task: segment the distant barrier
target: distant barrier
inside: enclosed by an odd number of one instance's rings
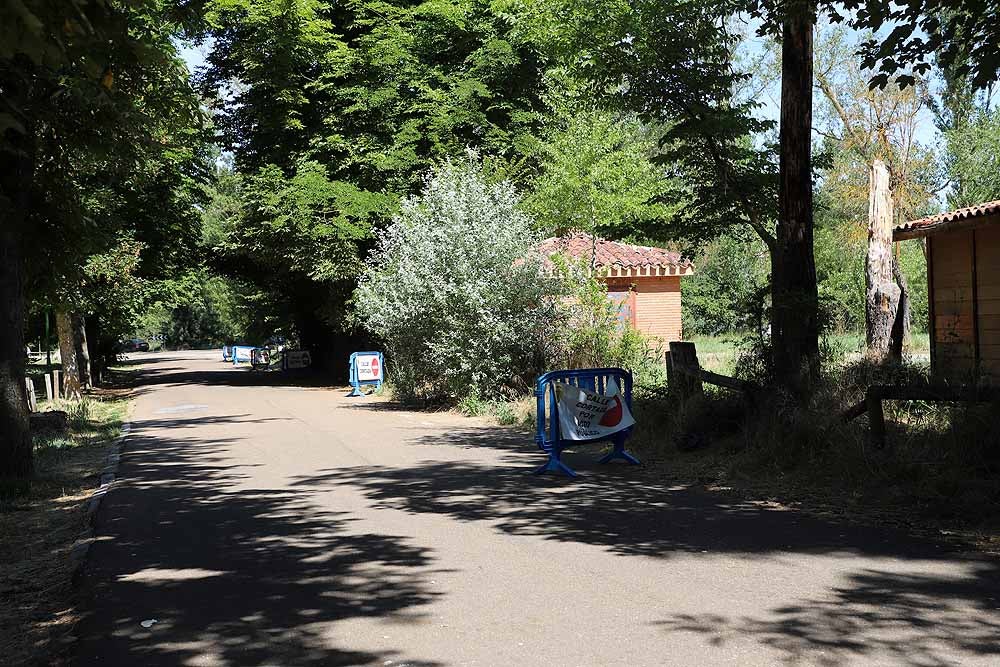
[[[574,444],[610,441],[613,446],[612,451],[600,459],[599,463],[607,463],[615,459],[621,459],[636,466],[641,462],[624,450],[624,443],[633,430],[632,426],[609,433],[599,433],[609,430],[609,426],[592,430],[601,434],[591,438],[586,438],[586,429],[581,433],[565,433],[560,418],[560,397],[557,391],[557,385],[567,385],[599,395],[604,403],[609,403],[604,395],[612,381],[618,387],[630,414],[632,405],[633,376],[630,372],[620,368],[596,368],[553,371],[544,374],[536,380],[536,433],[535,440],[538,447],[548,455],[548,461],[534,470],[535,475],[550,471],[560,472],[570,477],[576,477],[577,473],[560,460],[564,449]]]
[[[270,350],[265,347],[256,347],[251,349],[250,358],[251,367],[255,370],[266,370],[270,367],[271,361]]]
[[[251,357],[254,347],[250,346],[232,346],[232,359],[233,365],[237,365],[241,362],[251,362]]]
[[[222,346],[222,360],[225,362],[231,362],[233,359],[233,346],[227,346]]]
[[[292,370],[308,368],[311,364],[311,353],[307,350],[286,350],[282,354],[282,370]]]

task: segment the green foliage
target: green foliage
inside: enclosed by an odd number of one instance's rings
[[[976,0],[850,0],[844,4],[849,9],[858,9],[851,22],[854,27],[868,29],[876,35],[864,45],[864,67],[873,73],[872,85],[885,86],[893,74],[900,86],[913,84],[913,77],[907,73],[910,69],[922,74],[929,70],[932,55],[947,69],[953,69],[978,89],[988,89],[997,79],[1000,68],[1000,48],[995,37],[1000,31],[1000,15],[987,3]],[[891,31],[879,31],[886,24],[894,25]]]
[[[511,22],[487,0],[388,3],[377,0],[278,2],[271,0],[216,0],[208,5],[214,45],[204,83],[211,91],[225,90],[233,79],[242,82],[240,89],[220,98],[218,122],[241,170],[254,171],[270,162],[289,170],[298,159],[314,159],[327,166],[333,179],[348,181],[364,190],[408,194],[419,187],[421,175],[437,160],[471,147],[509,156],[537,122],[536,113],[542,109],[539,93],[543,69],[531,44],[511,36]]]
[[[222,189],[217,189],[205,214],[205,240],[213,244],[216,266],[226,274],[238,278],[242,291],[255,314],[247,332],[265,336],[288,327],[290,320],[323,322],[331,334],[344,330],[346,318],[345,304],[362,267],[361,253],[368,245],[373,220],[388,216],[393,207],[391,197],[362,190],[346,182],[330,180],[325,167],[315,162],[303,161],[287,177],[279,167],[270,164],[249,177],[235,178],[223,170],[220,174]]]
[[[157,286],[157,297],[141,316],[136,318],[138,335],[147,339],[161,335],[165,348],[180,349],[213,347],[232,342],[246,342],[251,317],[246,304],[239,291],[240,285],[202,270],[193,270],[178,278],[163,282]]]
[[[197,262],[200,192],[208,138],[199,105],[173,39],[195,26],[190,9],[159,1],[66,3],[30,0],[0,7],[0,124],[9,129],[0,136],[0,154],[23,163],[20,182],[3,181],[0,199],[17,200],[16,219],[2,222],[20,230],[25,241],[25,287],[29,308],[39,313],[58,305],[86,315],[96,363],[122,335],[130,334],[148,292],[146,282],[174,275]]]
[[[357,244],[370,235],[372,216],[389,208],[385,197],[362,191],[348,183],[329,180],[325,167],[315,162],[302,162],[288,179],[276,165],[269,165],[247,180],[243,192],[245,204],[244,216],[228,229],[227,246],[258,265],[277,281],[289,276],[306,278],[318,282],[335,282],[350,278],[361,268]]]
[[[544,271],[532,220],[520,210],[518,197],[508,182],[489,183],[476,159],[455,163],[447,161],[432,173],[420,198],[410,198],[381,238],[353,300],[358,320],[386,345],[394,390],[405,399],[417,398],[460,402],[462,409],[478,415],[496,400],[526,391],[537,374],[547,369],[620,365],[651,381],[658,380],[660,352],[630,326],[620,324],[618,312],[608,298],[606,285],[588,275],[586,269],[553,257],[554,271]]]
[[[944,145],[945,168],[951,187],[948,196],[949,207],[958,208],[1000,199],[1000,108],[991,108],[984,106],[971,111],[965,121],[945,128],[943,133]]]
[[[683,323],[685,335],[717,335],[755,330],[761,326],[757,316],[763,311],[763,302],[767,294],[769,271],[769,256],[766,247],[758,240],[751,237],[726,234],[707,245],[695,263],[695,274],[681,281],[683,305]]]
[[[345,338],[345,306],[364,255],[373,243],[372,229],[389,221],[401,199],[417,191],[430,166],[469,147],[514,160],[539,122],[543,69],[532,45],[511,35],[511,22],[486,0],[386,3],[379,0],[276,2],[272,0],[214,0],[206,6],[213,48],[200,84],[214,102],[216,123],[242,177],[238,202],[229,201],[213,211],[231,222],[212,225],[212,245],[220,249],[216,267],[253,285],[251,297],[261,318],[274,322],[291,320],[313,350],[330,349],[330,337]]]
[[[635,241],[661,240],[670,236],[669,222],[684,208],[688,198],[682,183],[670,175],[667,169],[652,162],[657,152],[656,139],[633,118],[618,118],[603,111],[573,111],[564,107],[539,143],[536,153],[540,162],[539,175],[535,178],[525,199],[524,206],[546,232],[557,235],[574,230],[583,230],[605,238],[623,238]]]
[[[85,398],[78,401],[74,401],[69,404],[67,411],[68,422],[71,428],[75,430],[81,430],[87,426],[91,418],[92,409],[90,400]]]
[[[727,3],[663,0],[506,0],[522,28],[580,84],[581,92],[603,107],[638,118],[650,130],[659,147],[657,158],[690,187],[684,198],[691,199],[684,216],[672,221],[672,236],[700,240],[712,239],[733,225],[750,224],[762,235],[776,213],[776,163],[771,146],[754,144],[753,135],[768,130],[773,124],[753,118],[756,100],[737,100],[732,92],[748,75],[734,69],[732,55],[737,39],[726,20],[739,6]]]

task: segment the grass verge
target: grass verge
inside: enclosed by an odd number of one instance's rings
[[[69,428],[64,432],[40,432],[35,434],[35,477],[25,484],[0,484],[0,654],[3,664],[58,664],[58,656],[65,648],[77,619],[72,599],[72,564],[70,553],[77,543],[90,537],[84,505],[98,484],[110,441],[119,435],[121,425],[127,417],[128,399],[124,390],[96,391],[79,403],[56,401],[40,405],[40,409],[66,410]]]

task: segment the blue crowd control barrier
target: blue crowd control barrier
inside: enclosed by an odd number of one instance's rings
[[[357,352],[351,354],[349,360],[349,381],[353,390],[347,395],[352,397],[363,396],[361,389],[363,385],[374,385],[376,392],[381,390],[384,377],[384,358],[381,352],[373,351]]]
[[[564,449],[574,444],[610,441],[613,445],[612,451],[600,459],[599,463],[607,463],[615,459],[621,459],[632,465],[639,465],[641,461],[624,450],[624,443],[632,431],[630,427],[607,436],[588,440],[566,440],[561,437],[555,382],[572,385],[595,393],[604,394],[609,380],[614,377],[630,411],[632,407],[633,378],[631,372],[617,367],[552,371],[544,374],[536,380],[537,420],[535,441],[539,448],[549,456],[548,461],[534,470],[534,474],[542,474],[549,471],[560,472],[570,477],[576,477],[577,473],[560,460]]]
[[[233,350],[232,346],[223,346],[222,351],[222,358],[224,362],[228,362],[232,361]]]
[[[232,361],[234,366],[239,364],[241,362],[251,362],[252,351],[256,348],[252,346],[232,346]]]

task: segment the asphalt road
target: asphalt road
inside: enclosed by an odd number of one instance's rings
[[[91,550],[82,590],[89,613],[78,629],[76,665],[823,665],[1000,665],[1000,564],[885,531],[834,525],[779,507],[733,501],[725,496],[664,483],[650,469],[587,465],[593,451],[569,459],[585,474],[577,481],[527,474],[541,459],[529,437],[449,414],[416,413],[275,374],[255,374],[223,364],[215,351],[135,355],[146,360],[118,484],[99,510],[99,539]]]

